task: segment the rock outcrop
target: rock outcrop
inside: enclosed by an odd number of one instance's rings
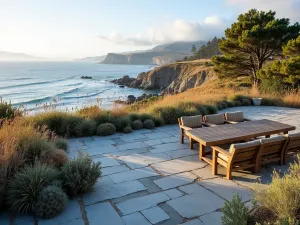
[[[130,86],[132,82],[133,82],[137,79],[133,78],[131,78],[127,75],[126,75],[121,78],[112,80],[111,83],[115,83],[116,84]]]
[[[123,81],[124,77],[120,79],[112,81],[114,83],[123,84],[129,87],[135,88],[148,89],[158,89],[162,91],[162,94],[170,94],[183,92],[191,88],[197,87],[210,80],[216,78],[215,74],[212,69],[212,67],[206,66],[201,62],[184,62],[180,63],[175,63],[162,66],[156,68],[148,72],[144,72],[138,75],[137,79],[126,77],[126,80],[129,81],[130,79],[130,83],[120,83],[119,80]]]

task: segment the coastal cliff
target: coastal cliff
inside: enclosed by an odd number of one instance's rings
[[[158,67],[150,71],[139,74],[137,78],[131,81],[130,83],[126,82],[126,86],[134,88],[149,89],[161,89],[163,94],[167,94],[180,93],[192,88],[199,86],[206,82],[207,82],[216,78],[214,71],[213,72],[212,67],[202,62],[194,61],[186,62],[174,63]],[[119,78],[110,82],[119,84],[124,83],[123,78]],[[128,77],[124,78],[128,80]]]

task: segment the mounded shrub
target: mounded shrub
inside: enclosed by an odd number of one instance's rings
[[[83,121],[83,119],[75,116],[71,116],[68,121],[68,124],[66,130],[66,134],[60,136],[75,137],[76,135],[76,129],[75,129],[77,125]]]
[[[228,107],[234,107],[235,105],[233,101],[226,101]]]
[[[207,109],[205,106],[198,106],[199,114],[197,115],[205,115],[209,114],[208,110]]]
[[[133,131],[131,126],[128,126],[124,128],[123,132],[126,133],[131,133]]]
[[[192,116],[199,115],[200,113],[200,111],[195,107],[189,107],[191,108],[187,108],[183,109],[183,115],[188,116]]]
[[[61,178],[63,182],[63,186],[69,196],[77,196],[77,195],[92,191],[98,179],[101,175],[101,169],[100,162],[95,162],[87,155],[79,154],[76,158],[66,164],[62,169],[61,174]]]
[[[22,170],[16,173],[14,177],[8,182],[7,191],[7,197],[6,201],[11,210],[18,213],[23,213],[34,212],[35,208],[35,204],[37,203],[38,196],[42,189],[50,184],[54,180],[60,175],[57,170],[47,165],[38,163],[33,166],[27,166]]]
[[[154,129],[155,127],[155,123],[150,119],[146,119],[148,120],[145,120],[143,124],[144,128],[149,129]]]
[[[140,114],[140,120],[143,122],[148,119],[152,119],[154,117],[152,115],[148,114]]]
[[[114,117],[113,119],[112,117],[111,123],[115,126],[117,131],[123,132],[124,128],[131,125],[131,119],[130,121],[129,117]]]
[[[223,104],[219,103],[217,103],[216,106],[218,109],[219,110],[220,110],[224,109]]]
[[[243,106],[248,106],[252,105],[252,100],[246,99],[241,99],[241,102]]]
[[[105,124],[100,124],[97,128],[97,135],[104,136],[111,135],[115,133],[116,132],[116,128],[113,124],[109,123],[103,123]]]
[[[178,110],[174,107],[156,107],[158,108],[154,108],[152,112],[155,115],[161,117],[166,124],[174,124],[178,123],[178,118],[183,115],[182,111]]]
[[[95,133],[96,127],[96,122],[92,120],[84,120],[82,121],[76,125],[75,130],[76,134],[78,137],[91,136]]]
[[[41,162],[51,166],[60,167],[64,166],[68,161],[68,156],[66,152],[64,150],[60,149],[55,149],[53,150],[44,151],[41,153],[40,160]]]
[[[129,117],[131,121],[139,120],[140,119],[140,115],[133,113],[131,114],[129,114],[128,117]]]
[[[59,138],[55,140],[54,139],[54,143],[56,147],[56,148],[61,149],[65,151],[67,151],[68,147],[68,143],[66,139]]]
[[[159,117],[153,117],[153,119],[152,119],[156,127],[162,126],[164,123],[163,119]]]
[[[63,191],[62,189],[56,186],[48,186],[41,191],[38,197],[37,202],[35,206],[35,211],[36,215],[41,217],[44,218],[52,218],[58,215],[59,214],[63,211],[68,200],[67,196]]]
[[[235,107],[242,106],[242,103],[239,101],[233,101],[235,106]]]
[[[226,101],[222,101],[218,104],[221,104],[223,108],[224,109],[228,108],[228,105]]]
[[[217,107],[213,105],[205,105],[204,107],[206,108],[207,112],[207,114],[216,114],[218,111]],[[201,115],[206,115],[204,114],[203,114]]]
[[[141,120],[134,120],[132,123],[132,127],[134,130],[138,130],[143,128],[143,124]]]
[[[262,98],[261,105],[270,106],[276,106],[281,105],[281,101],[278,99],[266,98]]]

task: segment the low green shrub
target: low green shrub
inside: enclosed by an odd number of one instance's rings
[[[96,122],[92,120],[83,120],[75,126],[75,132],[78,137],[91,136],[94,134],[95,134],[96,128]]]
[[[123,132],[126,133],[131,133],[133,130],[131,126],[128,126],[124,128]]]
[[[248,106],[252,105],[252,100],[246,99],[241,99],[241,102],[243,106]]]
[[[143,126],[144,128],[149,129],[154,129],[155,127],[155,123],[150,119],[148,119],[144,121]]]
[[[38,163],[33,166],[27,166],[22,170],[16,173],[14,177],[8,182],[7,191],[7,195],[6,202],[12,211],[19,213],[23,213],[34,212],[36,203],[38,198],[38,196],[42,189],[50,184],[53,180],[57,179],[58,175],[59,175],[58,171],[51,167],[47,165]]]
[[[234,107],[235,105],[233,101],[226,101],[228,107]]]
[[[242,99],[248,99],[251,103],[252,99],[250,96],[246,96],[237,94],[238,95],[233,95],[228,97],[228,100],[231,101],[240,101],[240,103]]]
[[[76,135],[76,129],[75,129],[77,125],[83,121],[83,119],[75,116],[70,116],[69,120],[68,118],[68,123],[66,128],[66,132],[65,134],[61,134],[60,136],[75,137]]]
[[[209,114],[208,110],[206,106],[201,106],[203,105],[197,107],[198,111],[199,109],[199,114],[196,115],[208,115]]]
[[[116,132],[116,128],[113,124],[109,123],[103,123],[105,124],[100,124],[97,128],[97,135],[104,136],[111,135],[115,133]]]
[[[300,169],[300,161],[295,161],[290,167],[288,172],[282,177],[276,172],[273,173],[272,182],[267,186],[260,184],[254,185],[254,196],[260,205],[264,207],[274,213],[278,218],[280,222],[287,219],[291,220],[295,222],[298,218],[300,210],[300,177],[299,173]],[[300,160],[300,157],[297,159]]]
[[[218,108],[216,106],[212,105],[204,105],[204,106],[206,109],[207,110],[207,114],[212,114],[216,114],[218,112]],[[206,114],[202,114],[202,115],[206,115]]]
[[[235,107],[242,106],[242,103],[239,101],[234,101],[233,100],[234,104]]]
[[[66,151],[65,151],[61,149],[52,149],[54,150],[50,150],[44,151],[42,152],[39,160],[43,163],[52,166],[57,167],[61,167],[65,165],[68,161],[69,160]]]
[[[282,105],[282,103],[279,99],[267,98],[262,98],[261,105],[268,106],[275,106]]]
[[[219,110],[223,110],[224,109],[223,104],[219,103],[217,103],[216,106],[218,109]]]
[[[149,114],[140,114],[140,120],[143,122],[148,119],[153,119],[153,116]]]
[[[66,139],[60,138],[56,138],[58,139],[54,140],[54,145],[55,143],[56,148],[61,149],[67,151],[68,147],[68,143]]]
[[[174,124],[178,123],[178,118],[182,116],[183,113],[182,110],[180,110],[174,107],[156,107],[158,108],[154,108],[152,112],[153,114],[159,117],[161,117],[166,124]]]
[[[108,123],[112,121],[113,119],[113,118],[110,111],[106,110],[102,110],[101,112],[95,115],[90,119],[94,119],[92,120],[96,121],[97,125],[103,124],[104,123]]]
[[[162,126],[164,123],[163,119],[159,117],[153,117],[153,119],[152,119],[156,127]]]
[[[140,119],[140,115],[133,113],[131,114],[129,114],[128,117],[129,117],[131,121],[139,120]]]
[[[131,119],[130,121],[129,117],[114,117],[113,119],[112,117],[111,123],[115,126],[117,131],[122,132],[123,132],[124,128],[131,125]]]
[[[143,124],[141,120],[134,120],[132,123],[132,127],[134,130],[138,130],[143,128]]]
[[[76,158],[66,164],[62,169],[61,174],[61,178],[63,182],[63,186],[66,191],[68,195],[72,197],[81,194],[92,191],[98,179],[101,175],[101,169],[100,162],[95,162],[87,155],[79,154]]]
[[[35,207],[35,211],[36,215],[41,217],[44,218],[52,218],[56,216],[61,213],[64,209],[68,199],[66,195],[61,188],[60,188],[56,186],[49,186],[45,188],[39,193],[39,194]]]
[[[225,202],[224,208],[223,206],[222,211],[223,215],[222,218],[222,224],[225,225],[247,225],[247,224],[249,217],[249,210],[248,208],[242,200],[242,199],[238,194],[234,194],[232,200],[233,201]]]
[[[74,120],[72,122],[76,121],[75,126],[80,121],[76,119],[69,113],[58,112],[54,111],[56,112],[50,112],[39,114],[33,117],[30,117],[30,119],[35,125],[40,127],[44,125],[46,125],[48,129],[52,131],[56,134],[60,136],[65,136],[70,133],[70,120]]]

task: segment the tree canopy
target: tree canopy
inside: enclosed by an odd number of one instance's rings
[[[225,38],[222,38],[219,44],[219,48],[223,55],[213,57],[214,67],[215,71],[222,77],[228,77],[249,76],[254,83],[258,83],[258,71],[262,69],[264,62],[271,57],[281,55],[282,51],[282,46],[292,39],[298,36],[300,29],[300,25],[297,23],[290,25],[289,19],[285,18],[278,19],[274,17],[276,13],[272,11],[266,12],[253,9],[246,13],[238,16],[238,20],[231,25],[231,27],[225,30]]]
[[[260,70],[259,74],[259,78],[266,82],[265,86],[270,86],[270,82],[271,83],[277,84],[277,87],[273,87],[277,89],[281,86],[285,86],[293,88],[298,88],[300,85],[300,34],[296,39],[290,40],[287,44],[283,46],[283,55],[287,58],[283,60],[276,60],[265,69],[264,70]]]

